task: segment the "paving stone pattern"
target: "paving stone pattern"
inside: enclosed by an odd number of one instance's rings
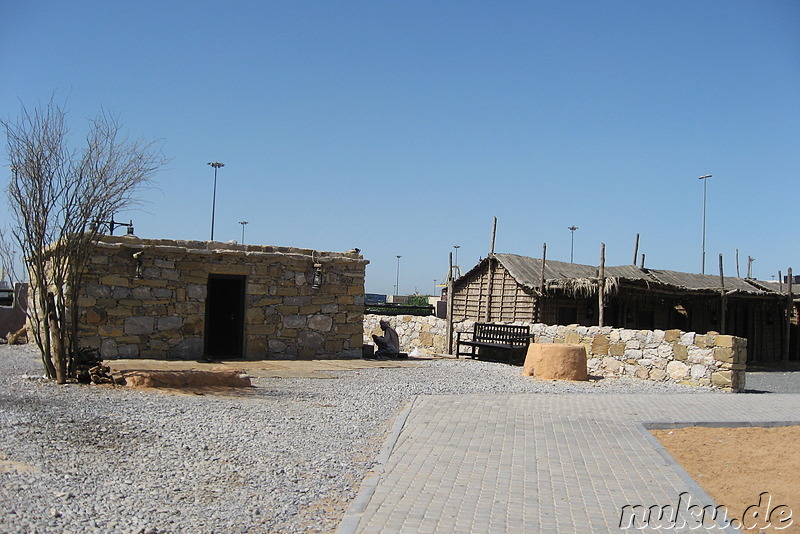
[[[623,505],[676,505],[681,492],[690,492],[694,503],[709,504],[708,497],[675,463],[665,458],[645,436],[638,422],[687,422],[800,421],[800,395],[628,395],[506,395],[417,396],[385,465],[378,468],[380,479],[363,514],[349,513],[339,532],[378,533],[594,532],[618,532]]]

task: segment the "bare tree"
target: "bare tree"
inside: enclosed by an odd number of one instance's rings
[[[115,213],[136,204],[136,193],[148,185],[165,160],[155,144],[140,140],[130,141],[123,135],[117,119],[104,111],[90,121],[84,145],[79,149],[69,148],[65,111],[51,100],[48,105],[29,112],[24,106],[17,120],[0,120],[7,136],[7,152],[11,168],[11,179],[7,192],[12,223],[9,234],[22,254],[30,279],[29,322],[34,339],[41,352],[46,375],[63,384],[72,374],[72,363],[78,348],[78,289],[82,286],[84,272],[99,237],[97,221],[108,220]]]

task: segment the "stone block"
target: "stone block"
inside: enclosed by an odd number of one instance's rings
[[[125,345],[120,345],[118,349],[118,358],[139,358],[139,349],[138,345],[134,344],[127,344]]]
[[[615,356],[622,357],[625,352],[625,343],[620,341],[621,342],[615,342],[610,345],[610,355]]]
[[[296,287],[277,287],[274,294],[283,297],[296,295],[297,291]]]
[[[115,338],[120,337],[124,335],[124,331],[122,326],[120,325],[104,324],[106,325],[99,325],[98,330],[98,335],[105,338]]]
[[[634,372],[634,376],[637,378],[645,380],[649,378],[650,369],[648,367],[644,366],[637,366]]]
[[[671,343],[676,343],[680,340],[681,336],[681,331],[676,329],[671,330],[664,331],[664,341]]]
[[[145,300],[151,299],[153,295],[154,288],[143,286],[133,288],[132,290],[127,290],[127,288],[117,288],[120,289],[125,289],[127,294],[128,295],[121,295],[115,297],[117,298],[126,298],[131,295],[134,299]]]
[[[269,339],[268,344],[269,350],[276,353],[281,353],[285,352],[287,348],[287,344],[279,340],[275,339]]]
[[[670,361],[666,367],[666,371],[672,379],[677,380],[681,380],[687,377],[689,370],[689,366],[680,361]]]
[[[622,362],[614,358],[603,358],[603,368],[609,373],[613,375],[619,373],[622,369]]]
[[[160,331],[172,331],[180,329],[183,324],[183,318],[176,316],[171,317],[159,317],[157,321],[157,329]]]
[[[604,335],[595,335],[592,341],[591,348],[591,354],[597,356],[604,356],[609,354],[610,342],[608,336]]]
[[[307,323],[307,317],[303,315],[286,315],[283,320],[283,327],[291,329],[301,329],[306,327]]]
[[[111,288],[107,286],[95,283],[86,283],[84,286],[84,290],[87,296],[91,297],[102,298],[110,298],[112,294]]]
[[[199,316],[190,316],[185,318],[184,317],[183,329],[183,333],[187,336],[199,336],[203,334],[205,321],[203,317]]]
[[[649,380],[656,381],[662,381],[666,378],[667,374],[664,370],[656,368],[652,368],[649,373]]]
[[[259,335],[263,336],[275,334],[276,332],[276,326],[271,324],[261,324],[259,325],[251,325],[247,326],[246,331],[248,335],[252,335],[254,336]]]
[[[138,285],[152,287],[159,287],[163,288],[168,286],[169,284],[167,280],[159,279],[136,279],[136,282]]]
[[[124,331],[126,335],[151,335],[154,331],[154,318],[145,316],[137,316],[135,317],[129,317],[125,319]]]
[[[153,339],[151,338],[149,342],[149,346],[152,350],[160,352],[166,355],[167,351],[168,351],[171,344],[166,341],[158,339]],[[176,344],[176,342],[172,344]]]
[[[719,371],[712,373],[711,380],[712,385],[723,388],[732,388],[732,371],[728,370],[729,371]]]
[[[734,362],[734,349],[724,346],[718,346],[713,349],[714,355],[714,359],[718,361],[730,363]],[[728,336],[718,336],[721,337],[730,337]]]
[[[129,278],[116,275],[106,275],[100,277],[100,284],[107,286],[112,286],[131,287],[130,279]]]
[[[345,348],[356,348],[362,346],[362,333],[357,333],[359,334],[354,334],[350,336],[348,342],[346,343],[347,347]]]
[[[165,316],[169,315],[168,310],[168,306],[165,304],[157,304],[155,305],[143,306],[142,313],[148,316]]]
[[[574,332],[567,332],[564,337],[564,343],[569,344],[579,344],[581,340],[580,341],[580,336],[578,333]]]
[[[83,296],[85,297],[79,297],[77,302],[79,307],[88,307],[95,306],[97,302],[97,299],[93,297],[87,297]]]
[[[631,350],[629,349],[624,351],[623,357],[630,362],[634,363],[638,360],[643,358],[643,350]]]
[[[105,321],[105,311],[98,309],[93,308],[86,311],[85,321],[90,324],[99,324]]]
[[[174,296],[175,292],[171,289],[163,287],[155,287],[151,289],[153,293],[153,298],[159,299],[163,299],[174,300],[173,294]],[[186,293],[184,290],[184,294]]]
[[[189,300],[200,301],[205,301],[207,294],[207,286],[202,284],[189,284],[186,289]]]
[[[109,358],[113,359],[118,357],[119,353],[117,343],[114,339],[109,338],[105,338],[101,340],[100,349],[100,353],[101,357],[105,359]]]
[[[693,364],[690,369],[690,375],[693,380],[699,380],[704,377],[705,377],[708,369],[705,365],[699,364]]]
[[[177,281],[180,277],[180,272],[176,270],[164,268],[165,269],[161,269],[161,278],[172,281]]]
[[[204,345],[202,338],[187,338],[177,345],[171,348],[168,353],[168,357],[172,359],[187,360],[198,360],[203,357]]]
[[[312,300],[311,296],[304,295],[302,296],[294,296],[286,297],[283,302],[284,304],[288,305],[303,306],[307,306],[311,304]]]
[[[251,308],[247,308],[245,312],[245,320],[246,324],[252,325],[257,324],[263,324],[265,321],[265,316],[264,309],[260,307],[255,307]]]
[[[688,348],[684,345],[677,344],[673,346],[673,356],[675,360],[679,361],[683,361],[688,359]]]
[[[728,335],[720,335],[716,337],[716,346],[718,347],[733,348],[735,345],[734,340],[734,336]]]

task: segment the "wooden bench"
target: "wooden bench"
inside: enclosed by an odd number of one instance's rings
[[[472,332],[457,332],[457,342],[456,355],[458,359],[462,355],[474,358],[487,355],[491,358],[492,354],[502,353],[506,354],[506,362],[510,364],[515,353],[523,356],[529,344],[531,336],[528,326],[485,323],[475,323]],[[468,336],[471,338],[462,340],[462,336]],[[469,348],[462,351],[461,345]]]

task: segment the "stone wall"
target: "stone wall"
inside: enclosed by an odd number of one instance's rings
[[[700,386],[717,387],[738,392],[744,389],[747,352],[747,339],[711,332],[704,334],[674,330],[641,331],[609,327],[561,326],[530,324],[536,343],[579,343],[586,346],[588,357],[587,365],[590,375],[609,377],[628,377],[656,381],[667,381]],[[408,316],[388,317],[366,315],[364,321],[365,343],[372,343],[369,335],[379,331],[378,320],[385,317],[399,332],[402,351],[410,352],[416,348],[420,351],[431,353],[446,353],[446,321],[432,317],[412,317]],[[474,321],[454,322],[454,350],[455,346],[455,332],[471,332]]]
[[[374,345],[371,335],[384,335],[378,323],[382,319],[387,320],[398,333],[402,352],[412,352],[416,347],[422,352],[443,354],[447,353],[446,321],[433,316],[412,316],[408,315],[388,316],[365,314],[364,319],[364,343]]]
[[[99,349],[103,358],[146,358],[201,359],[205,351],[206,305],[210,276],[233,276],[244,281],[243,356],[248,359],[279,358],[322,358],[359,356],[362,342],[365,267],[368,262],[355,252],[333,253],[291,248],[230,244],[226,243],[139,239],[127,237],[105,237],[92,257],[79,299],[80,313],[79,324],[80,346]],[[322,284],[314,289],[315,264],[320,266]],[[132,254],[142,252],[136,259]]]

